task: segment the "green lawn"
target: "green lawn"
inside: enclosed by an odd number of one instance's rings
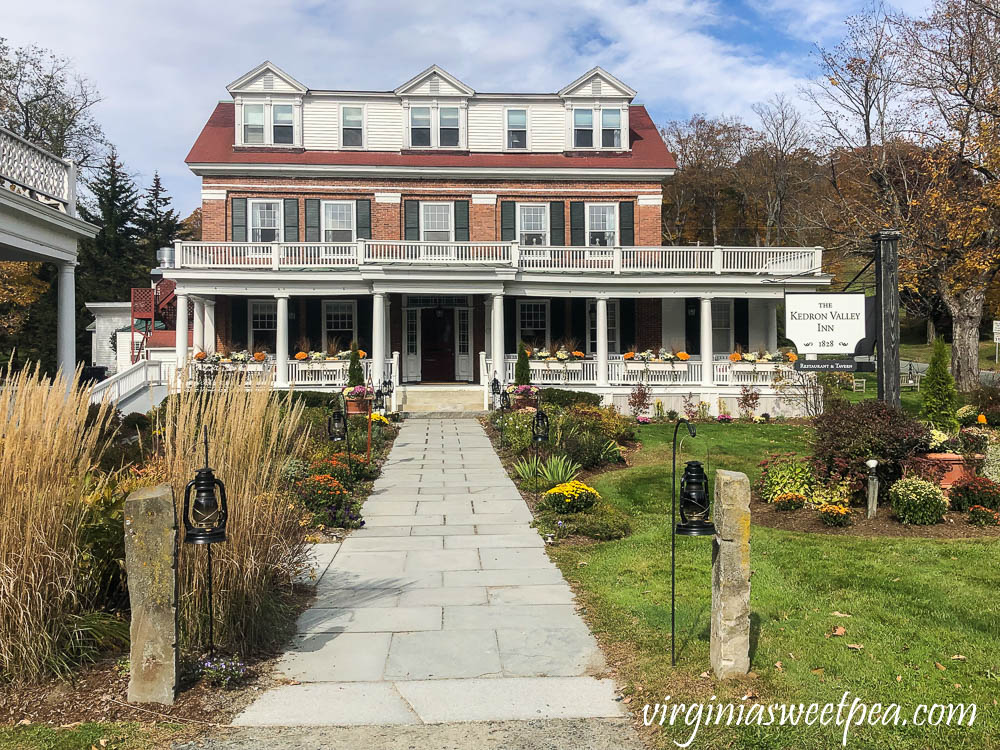
[[[875,373],[855,373],[853,377],[866,380],[865,391],[854,391],[847,389],[842,391],[843,395],[849,402],[854,403],[867,399],[877,399],[877,385]],[[921,395],[915,388],[902,388],[900,396],[901,406],[903,411],[913,416],[919,415],[921,404]]]
[[[88,722],[73,727],[59,728],[44,726],[0,727],[0,750],[86,750],[105,747],[109,750],[148,750],[170,746],[171,740],[180,738],[178,731],[182,729],[180,725],[160,722],[153,726],[140,724],[136,722]],[[184,737],[190,734],[190,730],[185,730]]]
[[[552,554],[567,577],[576,583],[588,620],[612,654],[634,711],[672,695],[670,702],[738,702],[750,692],[761,702],[839,702],[845,690],[867,703],[900,703],[903,718],[908,718],[917,704],[975,702],[980,710],[973,728],[858,727],[849,734],[849,746],[893,749],[1000,747],[1000,722],[994,702],[1000,695],[999,543],[863,538],[792,533],[759,527],[752,529],[752,669],[756,677],[722,684],[700,675],[710,669],[709,642],[711,539],[677,538],[677,668],[670,667],[670,443],[673,426],[653,425],[641,429],[643,445],[632,468],[607,474],[594,481],[601,494],[635,518],[635,534],[622,541],[552,548]],[[806,451],[810,428],[788,425],[698,424],[698,438],[685,440],[679,459],[709,459],[711,474],[718,467],[746,472],[754,481],[759,460],[770,451]],[[841,729],[833,727],[722,728],[701,727],[693,747],[821,749],[839,746]],[[689,739],[690,727],[654,729],[654,743],[665,748]],[[847,628],[844,637],[823,637],[837,625]],[[835,611],[852,615],[848,619],[831,615]]]
[[[900,343],[900,359],[929,363],[933,349],[933,345],[922,343]],[[979,360],[981,369],[996,369],[997,365],[995,361],[996,353],[996,345],[991,341],[980,341],[979,346]],[[947,344],[949,358],[951,351],[951,344]]]

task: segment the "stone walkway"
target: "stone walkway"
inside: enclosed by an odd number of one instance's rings
[[[571,590],[544,552],[542,538],[529,525],[531,514],[501,464],[481,426],[473,419],[413,419],[405,421],[371,497],[363,507],[366,526],[340,544],[317,546],[322,575],[317,585],[317,601],[300,619],[294,643],[278,664],[281,673],[298,682],[268,691],[236,718],[234,725],[250,727],[438,724],[456,722],[624,717],[612,680],[591,677],[604,667],[600,649],[575,610]]]

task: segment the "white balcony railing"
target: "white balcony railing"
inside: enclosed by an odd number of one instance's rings
[[[0,127],[0,183],[10,183],[7,187],[72,216],[76,216],[76,168],[72,162],[62,159],[5,129]]]
[[[515,242],[416,242],[381,240],[359,240],[353,243],[276,243],[176,242],[174,265],[179,268],[252,268],[282,270],[319,269],[342,269],[399,265],[511,267],[524,273],[595,273],[619,275],[659,273],[670,274],[752,274],[770,276],[821,275],[823,247],[698,247],[652,246],[622,247],[522,246]]]

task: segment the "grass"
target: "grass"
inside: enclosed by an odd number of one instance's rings
[[[924,343],[900,343],[900,359],[905,360],[910,360],[918,362],[929,363],[933,349],[933,345]],[[986,370],[997,369],[996,356],[996,345],[991,341],[979,341],[979,360],[980,368]],[[951,344],[947,344],[949,359],[951,355]]]
[[[106,747],[116,750],[143,750],[166,747],[182,727],[176,724],[159,723],[152,727],[133,722],[87,722],[74,727],[62,728],[42,726],[0,727],[0,750],[23,750],[28,747],[34,750],[79,750],[89,748],[101,748],[103,740]]]
[[[552,554],[567,577],[575,582],[592,627],[614,656],[632,708],[658,703],[729,702],[753,692],[758,702],[839,702],[845,690],[867,703],[899,703],[906,719],[917,704],[975,702],[980,710],[973,728],[858,727],[849,734],[850,746],[898,750],[937,747],[1000,748],[1000,722],[994,701],[1000,694],[1000,632],[995,593],[1000,584],[996,561],[1000,546],[997,542],[885,539],[799,534],[760,527],[752,527],[751,667],[756,677],[722,683],[701,675],[710,669],[709,650],[712,543],[706,539],[677,538],[677,668],[670,667],[670,425],[652,425],[641,429],[642,448],[632,468],[603,475],[594,482],[605,499],[634,517],[635,534],[617,542],[552,548]],[[710,457],[710,475],[718,467],[742,471],[755,480],[759,460],[770,451],[805,451],[811,428],[791,425],[698,424],[698,438],[685,440],[678,461]],[[765,728],[701,727],[693,747],[821,749],[840,745],[842,728],[789,726]],[[665,748],[687,740],[692,730],[682,724],[652,729],[654,745]],[[847,628],[844,637],[825,637],[836,625]]]

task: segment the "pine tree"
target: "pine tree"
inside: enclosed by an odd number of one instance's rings
[[[352,341],[351,346],[351,352],[349,362],[347,381],[347,386],[352,387],[364,385],[364,378],[357,341]]]
[[[158,172],[154,172],[152,184],[143,192],[141,204],[137,212],[136,223],[139,234],[139,242],[151,267],[156,266],[156,251],[162,247],[171,246],[181,233],[183,228],[183,223],[176,211],[171,206],[171,198],[162,184]]]
[[[526,385],[530,384],[530,368],[526,348],[524,342],[519,342],[515,370],[515,385]]]
[[[958,427],[956,412],[958,398],[954,380],[949,368],[949,355],[943,338],[939,337],[935,340],[933,352],[929,366],[921,381],[921,418],[934,428],[949,433],[954,432]]]

